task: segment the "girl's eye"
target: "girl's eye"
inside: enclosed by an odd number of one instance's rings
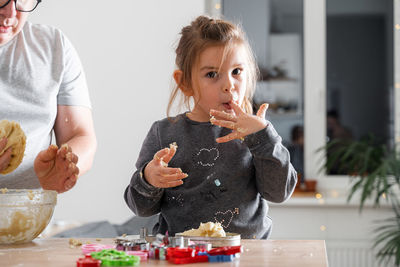
[[[206,75],[206,77],[211,78],[216,78],[218,74],[217,72],[213,71],[212,72],[208,72]]]
[[[241,69],[237,68],[233,70],[232,73],[234,75],[240,75],[242,71]]]

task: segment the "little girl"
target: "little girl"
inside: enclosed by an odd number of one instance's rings
[[[176,52],[176,64],[178,69],[173,73],[177,86],[172,92],[167,113],[177,96],[181,92],[188,107],[193,99],[194,106],[191,110],[178,116],[157,121],[153,124],[143,144],[136,166],[137,170],[133,175],[124,195],[126,203],[137,216],[150,216],[159,213],[159,221],[153,229],[153,233],[168,233],[173,235],[199,226],[201,222],[210,222],[220,223],[226,232],[241,234],[242,238],[266,238],[270,235],[272,222],[268,215],[268,206],[267,201],[282,202],[289,198],[293,191],[297,180],[296,173],[290,162],[289,151],[281,144],[281,138],[270,123],[264,119],[268,104],[262,105],[256,115],[252,115],[251,97],[255,89],[257,70],[253,54],[243,33],[238,26],[226,21],[200,16],[181,30],[181,37]]]

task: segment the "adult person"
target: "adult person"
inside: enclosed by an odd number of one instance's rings
[[[352,140],[353,138],[352,132],[341,124],[339,115],[337,111],[335,110],[329,110],[327,113],[327,134],[330,141],[337,139],[343,140],[345,141]]]
[[[328,141],[327,156],[328,158],[335,157],[334,155],[344,147],[348,146],[348,143],[353,140],[353,135],[351,131],[346,127],[341,124],[339,113],[335,109],[327,111],[327,131]],[[336,159],[331,165],[329,169],[329,174],[333,175],[344,174],[348,174],[348,170],[344,169],[340,166],[339,159]]]
[[[0,0],[0,120],[5,119],[18,122],[27,136],[25,155],[21,164],[16,170],[9,174],[0,176],[0,187],[15,188],[40,188],[52,190],[62,193],[72,188],[76,183],[78,176],[88,171],[91,167],[97,144],[93,125],[90,101],[84,72],[75,49],[61,31],[49,26],[34,24],[27,21],[28,15],[37,7],[41,0]],[[0,155],[0,171],[6,168],[10,162],[11,148]],[[0,139],[0,152],[5,146],[7,139]],[[51,145],[53,131],[55,138],[56,144]]]

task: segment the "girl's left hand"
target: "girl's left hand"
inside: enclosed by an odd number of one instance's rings
[[[210,121],[212,124],[231,129],[233,130],[230,134],[216,139],[216,142],[221,143],[228,142],[235,139],[242,139],[246,136],[250,134],[254,133],[266,127],[267,126],[267,122],[265,118],[265,115],[268,108],[268,104],[266,103],[262,104],[257,112],[257,115],[253,115],[245,113],[236,103],[232,102],[231,104],[234,112],[234,114],[227,113],[223,111],[214,110],[210,110],[210,115],[212,115]]]

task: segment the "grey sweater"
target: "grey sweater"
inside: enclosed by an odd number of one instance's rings
[[[160,213],[158,224],[153,228],[153,233],[163,233],[167,232],[171,235],[193,228],[198,228],[201,222],[220,222],[226,232],[239,233],[244,238],[266,239],[270,235],[272,222],[268,214],[268,206],[267,201],[276,202],[282,202],[289,198],[293,191],[297,180],[296,172],[290,162],[289,151],[281,144],[281,138],[270,123],[267,127],[253,134],[247,136],[244,141],[236,140],[225,143],[216,143],[215,139],[228,134],[231,130],[213,125],[208,122],[196,122],[191,120],[184,114],[179,114],[174,122],[164,119],[154,123],[145,139],[136,165],[137,169],[133,175],[124,195],[126,203],[136,215],[145,217]],[[176,154],[169,163],[169,167],[179,167],[189,176],[183,180],[183,185],[167,189],[157,188],[147,183],[143,176],[143,171],[146,164],[152,160],[155,153],[173,142],[177,142],[178,148]]]

